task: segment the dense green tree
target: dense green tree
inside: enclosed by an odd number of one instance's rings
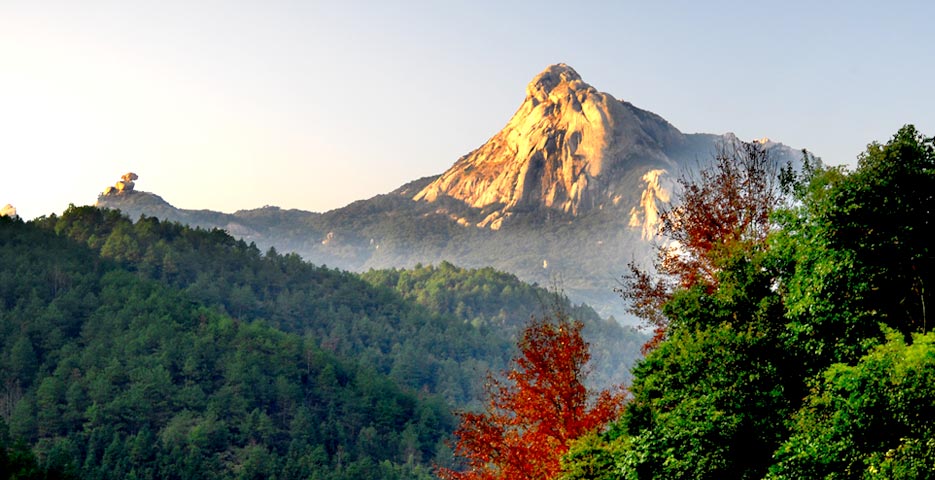
[[[562,458],[562,471],[556,479],[561,480],[613,480],[625,478],[622,474],[619,466],[621,454],[628,450],[629,446],[622,444],[630,439],[626,436],[612,432],[601,432],[595,431],[581,437],[570,444],[569,450]]]
[[[47,218],[34,225],[0,218],[0,266],[16,274],[17,282],[1,282],[0,332],[4,333],[0,355],[0,383],[6,407],[0,434],[0,471],[22,478],[251,478],[290,477],[353,478],[363,471],[394,478],[430,478],[428,465],[453,424],[445,402],[408,391],[378,371],[320,348],[317,339],[279,331],[262,322],[235,319],[215,307],[202,305],[177,287],[148,279],[141,265],[101,258],[92,249],[44,228],[55,221]],[[93,237],[95,231],[68,215],[63,230]],[[99,222],[111,217],[77,209],[77,216]],[[241,248],[226,236],[210,234],[228,247]],[[210,241],[195,235],[209,251]],[[365,443],[358,432],[369,431]],[[187,230],[168,228],[184,236]]]
[[[33,453],[26,443],[21,440],[17,441],[11,437],[6,423],[0,417],[0,480],[16,479],[17,480],[40,479],[44,477],[44,472],[40,469],[38,462]]]
[[[38,360],[31,341],[26,335],[22,335],[14,344],[10,352],[10,374],[18,380],[25,387],[30,385],[36,373],[38,365]]]
[[[928,330],[926,304],[931,304],[932,290],[926,291],[926,285],[931,285],[935,258],[928,235],[935,221],[935,140],[926,139],[911,126],[905,126],[887,144],[872,143],[859,159],[857,170],[835,186],[829,198],[835,208],[826,210],[819,220],[827,225],[830,245],[837,249],[852,251],[861,265],[861,272],[871,286],[863,300],[865,307],[876,310],[877,315],[905,334]]]
[[[106,259],[117,261],[122,269],[136,273],[140,278],[157,281],[186,291],[194,300],[208,306],[218,307],[231,316],[246,322],[261,320],[278,329],[318,339],[319,345],[340,355],[357,357],[384,373],[396,372],[396,378],[406,386],[437,392],[442,359],[453,359],[456,380],[464,389],[444,389],[452,403],[460,404],[479,400],[481,382],[474,380],[476,370],[485,368],[487,361],[498,367],[505,364],[511,352],[509,338],[456,317],[427,309],[406,300],[394,290],[395,285],[379,285],[362,280],[359,276],[305,263],[295,254],[281,255],[273,248],[266,257],[253,245],[244,243],[219,230],[205,231],[145,217],[134,223],[115,212],[100,212],[93,208],[72,206],[60,217],[49,217],[35,222],[39,226],[87,245]],[[417,373],[406,365],[413,365],[411,352],[418,352],[423,369]],[[414,373],[411,378],[401,372]]]
[[[782,273],[781,285],[789,323],[786,333],[788,348],[798,353],[809,374],[815,374],[835,362],[854,362],[884,338],[879,326],[881,322],[903,333],[908,339],[912,332],[927,331],[925,305],[931,302],[931,292],[924,289],[925,284],[930,283],[935,259],[924,234],[932,221],[933,191],[935,187],[935,156],[932,139],[925,140],[911,125],[903,128],[885,145],[871,144],[859,159],[858,168],[852,174],[836,169],[816,168],[799,186],[800,202],[796,209],[784,212],[781,218],[784,227],[773,240]]]
[[[592,360],[588,383],[595,388],[604,388],[628,381],[631,367],[638,357],[639,347],[647,337],[635,328],[622,326],[612,319],[604,320],[588,305],[573,305],[563,296],[535,285],[524,284],[514,275],[497,271],[491,268],[465,269],[443,262],[437,266],[419,266],[409,269],[372,270],[363,274],[362,278],[374,285],[393,288],[406,299],[414,301],[436,314],[451,317],[482,330],[515,338],[532,317],[543,315],[556,308],[583,322],[582,336],[589,343]]]
[[[564,479],[610,478],[930,478],[935,464],[935,434],[929,425],[935,398],[931,385],[935,353],[927,319],[933,258],[926,235],[935,203],[935,143],[907,125],[885,144],[871,144],[852,173],[842,168],[828,168],[807,156],[801,172],[784,172],[793,201],[770,216],[771,232],[760,241],[725,243],[705,254],[713,281],[690,282],[666,293],[655,314],[666,317],[667,337],[634,370],[633,398],[620,421],[606,432],[573,445],[565,458]]]
[[[770,478],[783,479],[814,478],[839,479],[871,478],[876,479],[906,479],[931,478],[935,469],[935,428],[930,421],[935,415],[935,334],[915,335],[909,345],[898,332],[891,331],[885,344],[879,345],[853,366],[841,363],[830,366],[815,382],[814,388],[805,405],[796,416],[793,433],[777,452],[777,462],[770,470]]]
[[[408,289],[397,279],[390,284],[307,264],[295,255],[267,254],[220,231],[203,231],[144,217],[133,223],[118,214],[87,207],[71,207],[63,214],[28,223],[4,220],[0,228],[0,330],[4,412],[10,423],[11,438],[22,440],[41,457],[37,472],[72,472],[88,478],[229,478],[236,476],[351,478],[372,474],[382,478],[424,478],[431,475],[425,464],[451,465],[451,452],[442,439],[453,428],[449,403],[432,396],[437,392],[456,405],[467,406],[481,389],[477,372],[501,367],[511,353],[512,324],[542,306],[541,291],[493,270],[467,271],[448,264],[426,270],[375,272],[371,274],[417,278]],[[631,336],[632,348],[643,341],[636,332],[627,333],[583,307],[578,307],[597,331]],[[421,295],[426,304],[416,304],[408,295]]]
[[[634,370],[633,396],[618,426],[605,436],[626,448],[616,456],[620,470],[635,478],[761,478],[774,452],[784,438],[786,417],[793,411],[796,389],[788,387],[799,371],[789,368],[786,354],[777,339],[782,323],[782,310],[778,295],[770,286],[774,276],[767,252],[738,248],[718,261],[718,288],[710,291],[699,286],[676,292],[666,305],[666,316],[671,319],[669,338],[650,353]]]

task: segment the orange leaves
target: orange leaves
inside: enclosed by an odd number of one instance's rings
[[[654,274],[631,264],[630,271],[624,277],[624,287],[618,290],[622,297],[630,302],[629,311],[654,326],[654,337],[642,348],[645,354],[665,339],[668,323],[662,309],[676,289],[687,290],[700,285],[709,294],[718,287],[722,259],[739,251],[749,252],[765,246],[767,236],[774,227],[770,215],[785,200],[780,184],[780,167],[761,143],[738,142],[723,144],[716,153],[713,165],[701,169],[697,175],[684,175],[679,180],[681,190],[675,205],[661,213],[660,234],[669,242],[658,247]]]
[[[463,473],[441,468],[438,473],[441,478],[454,480],[533,479],[547,479],[555,477],[560,471],[560,458],[568,450],[568,442],[605,425],[621,413],[625,396],[622,389],[601,392],[590,406],[587,389],[583,386],[584,368],[590,357],[587,344],[580,335],[582,323],[560,318],[554,321],[549,319],[535,320],[525,329],[519,344],[522,353],[514,360],[515,368],[505,374],[504,381],[489,376],[487,387],[489,402],[484,413],[461,413],[461,426],[455,432],[459,439],[456,445],[456,453],[466,458],[468,470]]]
[[[662,222],[661,233],[670,240],[678,243],[678,252],[660,252],[659,271],[675,277],[682,288],[688,288],[701,282],[716,286],[716,258],[724,246],[740,242],[763,243],[773,226],[769,216],[783,199],[779,183],[779,166],[771,159],[767,150],[759,143],[736,142],[721,146],[716,154],[713,168],[702,169],[697,178],[688,176],[679,179],[682,189],[678,204],[661,215]]]

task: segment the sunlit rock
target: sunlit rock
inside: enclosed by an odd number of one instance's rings
[[[615,192],[621,172],[628,167],[628,159],[637,158],[668,164],[659,146],[679,142],[683,135],[659,116],[632,106],[594,88],[584,82],[575,70],[563,63],[548,67],[527,85],[525,100],[505,127],[481,147],[458,160],[452,168],[413,196],[416,201],[434,202],[443,196],[455,198],[475,208],[499,206],[477,226],[492,229],[501,228],[507,213],[522,209],[546,208],[576,215],[614,203]]]
[[[133,191],[135,187],[135,180],[139,179],[138,175],[132,172],[129,172],[121,176],[121,180],[117,181],[115,185],[105,188],[101,195],[102,197],[125,194]]]
[[[13,218],[17,218],[17,212],[15,206],[14,208],[11,204],[7,204],[0,209],[0,217],[4,217],[4,216]]]
[[[640,229],[642,239],[651,240],[657,235],[659,226],[661,210],[670,202],[674,183],[669,177],[667,171],[663,169],[654,169],[643,175],[642,180],[647,184],[641,195],[640,203],[631,209],[629,226]]]

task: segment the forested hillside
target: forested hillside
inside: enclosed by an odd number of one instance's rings
[[[632,399],[621,418],[606,431],[580,439],[565,458],[564,479],[672,478],[761,479],[935,478],[935,337],[930,320],[934,259],[930,234],[935,216],[935,141],[906,126],[884,145],[870,144],[853,172],[808,160],[802,174],[784,174],[785,201],[765,204],[763,176],[745,160],[718,164],[717,172],[690,183],[667,233],[681,240],[682,249],[659,264],[670,283],[631,282],[630,297],[643,300],[643,315],[656,321],[659,342],[633,372]],[[771,216],[751,220],[764,211]]]
[[[205,231],[143,217],[135,224],[116,212],[72,207],[62,215],[29,223],[0,217],[0,382],[0,463],[21,478],[432,478],[432,465],[459,468],[445,442],[455,427],[451,408],[478,406],[486,373],[504,368],[527,316],[558,309],[582,320],[596,354],[622,366],[635,355],[614,350],[614,345],[636,345],[645,339],[545,291],[490,269],[465,270],[448,264],[354,275],[304,263],[297,256],[261,251],[220,231]],[[853,172],[806,157],[802,171],[770,169],[769,157],[756,143],[720,156],[700,177],[683,179],[683,195],[662,216],[662,233],[680,243],[676,251],[662,245],[655,273],[633,270],[624,291],[634,310],[656,326],[656,336],[644,345],[649,355],[634,368],[627,404],[617,421],[570,441],[557,479],[663,478],[772,479],[932,478],[935,466],[935,337],[928,318],[935,261],[928,236],[935,206],[935,141],[906,126],[884,145],[870,144]],[[543,460],[563,450],[547,443],[518,446]],[[457,478],[477,478],[480,473],[440,470]],[[510,397],[516,409],[527,409],[522,396]],[[499,456],[483,464],[498,472]],[[511,422],[511,417],[493,415],[493,422]]]
[[[218,230],[207,231],[143,216],[135,223],[115,211],[73,206],[61,216],[37,220],[42,228],[85,244],[139,276],[181,289],[203,305],[216,306],[234,318],[246,321],[261,320],[281,330],[315,338],[324,349],[355,358],[413,388],[440,393],[455,406],[475,401],[485,372],[502,368],[514,350],[513,336],[534,315],[542,315],[555,308],[566,310],[585,324],[585,337],[595,344],[595,381],[620,383],[636,358],[643,334],[602,319],[590,307],[570,305],[566,299],[492,269],[466,270],[448,264],[411,270],[372,271],[362,278],[358,275],[305,263],[295,254],[280,255],[273,247],[265,253]]]
[[[588,343],[592,360],[589,371],[588,382],[592,387],[603,388],[624,383],[630,378],[630,369],[640,356],[640,347],[646,340],[646,334],[631,327],[622,326],[612,319],[604,320],[588,305],[572,305],[563,297],[555,292],[519,281],[514,275],[498,271],[492,268],[464,269],[443,261],[439,266],[417,266],[413,269],[372,270],[363,274],[363,279],[375,285],[393,288],[408,300],[412,300],[438,314],[452,316],[479,328],[515,335],[534,317],[541,317],[553,314],[556,310],[584,324],[582,335]]]
[[[2,384],[0,437],[14,460],[37,474],[48,471],[88,478],[225,478],[275,475],[297,478],[422,478],[433,463],[446,465],[451,452],[443,441],[453,429],[451,410],[478,404],[486,372],[502,369],[515,350],[514,338],[530,317],[556,307],[579,316],[605,352],[596,382],[620,381],[635,358],[645,335],[600,318],[590,309],[493,270],[462,270],[448,264],[409,271],[372,271],[365,277],[304,263],[297,255],[263,252],[218,230],[208,231],[143,217],[134,223],[117,212],[73,206],[61,216],[44,217],[29,223],[3,218],[0,227],[0,323]]]
[[[35,225],[0,217],[0,337],[2,341],[2,393],[0,403],[3,470],[23,478],[62,477],[101,478],[428,478],[427,463],[446,450],[441,441],[452,427],[448,405],[437,396],[412,394],[365,364],[343,360],[319,346],[318,338],[281,332],[261,321],[247,322],[200,303],[191,295],[101,257],[94,250]],[[46,221],[43,226],[68,225],[73,236],[90,232],[88,223]]]

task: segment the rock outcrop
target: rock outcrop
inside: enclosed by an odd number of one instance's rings
[[[126,194],[132,192],[135,187],[135,181],[139,178],[137,174],[132,172],[128,172],[122,176],[120,181],[116,182],[114,186],[110,186],[105,189],[101,195],[106,196]]]
[[[526,98],[507,125],[482,146],[458,160],[455,165],[412,197],[418,201],[433,202],[444,196],[459,200],[474,208],[488,208],[489,213],[477,226],[498,228],[511,212],[540,208],[552,209],[574,215],[602,207],[615,198],[616,177],[635,159],[664,166],[672,164],[664,149],[684,143],[684,135],[659,116],[637,108],[585,83],[574,69],[564,64],[549,66],[535,77],[526,88]]]
[[[13,218],[17,218],[17,212],[15,208],[11,204],[7,204],[0,209],[0,217],[4,217],[4,216]]]
[[[640,230],[640,238],[648,241],[653,240],[657,235],[662,210],[670,202],[675,185],[671,177],[666,170],[655,169],[647,172],[642,178],[646,185],[641,195],[639,204],[631,207],[629,226]]]

